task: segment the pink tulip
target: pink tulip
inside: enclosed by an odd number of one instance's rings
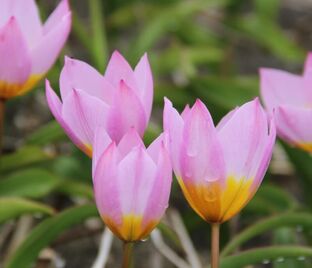
[[[100,215],[104,222],[111,230],[114,234],[124,241],[129,242],[137,241],[145,238],[159,222],[167,207],[170,193],[172,177],[172,171],[170,163],[169,155],[165,147],[162,135],[157,139],[146,149],[140,137],[134,129],[130,129],[121,140],[118,145],[110,140],[109,136],[103,127],[98,127],[95,136],[93,158],[93,182],[96,202]]]
[[[39,14],[38,9],[34,0],[0,0],[0,96],[1,99],[6,99],[23,94],[33,88],[52,66],[61,50],[69,34],[71,23],[71,13],[69,7],[68,0],[62,0],[56,9],[49,17],[47,21],[42,25]]]
[[[174,172],[185,196],[191,207],[205,220],[212,223],[221,223],[229,219],[239,212],[248,202],[252,198],[260,184],[267,169],[270,160],[275,139],[275,127],[273,121],[269,122],[265,113],[257,99],[248,103],[232,111],[222,119],[220,123],[215,127],[209,112],[203,103],[198,99],[191,109],[187,107],[181,115],[173,108],[171,102],[166,98],[164,112],[164,128],[169,134],[169,145]]]
[[[312,153],[312,80],[312,52],[307,56],[303,76],[296,75],[280,70],[263,68],[260,70],[261,86],[261,92],[263,100],[268,111],[272,113],[273,109],[275,110],[274,115],[276,123],[278,136],[295,146]]]
[[[60,91],[63,103],[59,99],[55,93],[51,88],[49,82],[46,83],[46,93],[49,106],[54,116],[74,143],[91,158],[92,154],[92,146],[95,128],[99,125],[104,126],[111,139],[118,143],[127,131],[131,128],[135,128],[142,137],[150,117],[152,105],[153,93],[153,85],[152,74],[146,53],[141,59],[133,71],[122,55],[115,51],[110,60],[104,76],[99,73],[86,63],[68,58],[65,58],[65,65],[62,71],[60,79]]]

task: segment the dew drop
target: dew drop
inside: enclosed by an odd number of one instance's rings
[[[306,257],[304,256],[300,256],[296,259],[299,261],[305,261],[306,259]]]
[[[270,264],[270,260],[268,259],[264,259],[263,261],[262,259],[262,264]]]
[[[284,260],[284,257],[279,257],[279,259],[278,257],[276,261],[280,263],[283,262],[284,262],[285,258]]]
[[[205,190],[204,195],[204,200],[208,202],[214,202],[217,198],[216,194],[215,192],[208,188],[208,189]]]
[[[142,242],[146,242],[148,239],[148,237],[146,237],[140,240]]]

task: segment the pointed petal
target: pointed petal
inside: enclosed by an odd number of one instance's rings
[[[278,134],[287,140],[291,143],[299,146],[301,144],[307,144],[312,143],[312,131],[311,124],[307,123],[312,121],[312,109],[309,108],[295,107],[283,105],[283,106],[277,108],[275,113],[275,117],[277,126]]]
[[[134,73],[131,67],[124,57],[117,51],[114,51],[109,61],[107,68],[106,67],[105,77],[113,86],[118,88],[121,80],[124,80],[127,85],[133,90],[137,90],[137,84],[134,75]]]
[[[55,26],[70,12],[69,1],[67,0],[62,0],[55,9],[50,15],[46,21],[43,26],[43,33],[46,34],[51,31],[52,31]]]
[[[99,126],[105,126],[108,112],[108,106],[98,98],[93,97],[89,95],[83,91],[74,89],[64,100],[62,110],[62,116],[64,120],[68,125],[76,134],[83,143],[91,147],[93,142],[95,129]]]
[[[12,16],[14,16],[26,41],[28,47],[32,47],[39,41],[42,34],[42,28],[38,10],[37,6],[34,0],[25,0],[21,1],[17,0],[9,0],[4,1],[2,0],[1,2],[0,21],[0,25],[4,25],[7,20]]]
[[[93,150],[92,159],[92,174],[94,178],[94,175],[95,171],[97,164],[97,163],[104,152],[112,142],[112,141],[106,131],[105,127],[101,126],[98,126],[95,131],[94,139],[92,145]]]
[[[28,49],[25,41],[15,18],[11,17],[7,23],[0,30],[0,53],[1,57],[0,64],[0,81],[5,83],[12,84],[23,84],[28,78],[30,74],[31,70],[31,62]]]
[[[220,131],[232,117],[235,113],[237,111],[238,107],[229,112],[221,119],[216,128],[218,132],[219,131]]]
[[[71,13],[69,12],[63,16],[55,26],[48,32],[43,36],[36,46],[31,49],[31,55],[33,64],[32,69],[32,73],[37,74],[43,74],[47,72],[56,60],[60,52],[66,41],[70,31],[71,23]]]
[[[147,118],[149,118],[151,113],[152,108],[153,96],[153,80],[151,68],[148,59],[147,54],[145,53],[140,60],[136,67],[135,66],[134,74],[138,87],[133,89],[136,90],[137,88],[137,93],[143,104]]]
[[[311,88],[312,82],[312,53],[310,52],[307,57],[306,60],[304,70],[303,79],[305,95],[307,95],[307,101],[310,105],[312,102],[312,92]]]
[[[69,137],[73,142],[78,147],[83,151],[87,153],[89,149],[85,145],[81,139],[77,137],[77,136],[74,132],[66,123],[62,117],[61,113],[62,111],[62,104],[53,89],[52,89],[48,80],[46,80],[46,96],[47,102],[52,113],[55,118],[64,130]]]
[[[183,139],[181,151],[181,157],[182,177],[185,183],[191,181],[196,184],[207,183],[212,182],[217,180],[222,182],[225,178],[225,166],[222,152],[222,148],[217,137],[217,133],[209,112],[204,104],[198,99],[185,119],[185,123],[183,131]]]
[[[127,86],[123,80],[122,80],[118,89],[116,90],[109,114],[107,126],[107,130],[112,139],[119,142],[124,134],[131,128],[135,128],[141,137],[142,136],[147,125],[147,119],[145,115],[144,109],[140,101],[132,89]]]
[[[60,78],[60,85],[62,100],[75,88],[82,90],[88,93],[89,95],[97,97],[103,100],[108,103],[111,102],[114,89],[111,84],[107,82],[101,74],[97,72],[94,68],[87,64],[81,61],[72,59],[68,57],[65,57],[65,64],[62,70]]]
[[[117,160],[117,149],[114,141],[104,152],[97,163],[93,178],[95,197],[97,207],[102,218],[105,222],[111,229],[113,232],[116,227],[122,223],[122,209],[120,201],[120,191],[118,187]]]
[[[172,105],[171,101],[165,97],[164,102],[165,102],[163,116],[163,125],[164,130],[168,133],[169,139],[168,137],[169,149],[170,153],[173,167],[175,173],[177,177],[181,177],[180,154],[182,142],[182,134],[184,126],[184,122],[182,118],[176,110]]]
[[[260,73],[260,84],[261,94],[266,107],[271,112],[273,108],[283,104],[296,105],[294,106],[300,105],[298,106],[307,105],[307,96],[304,90],[303,80],[300,76],[296,75],[283,71],[272,69],[261,68]]]
[[[122,159],[134,148],[140,146],[140,147],[144,147],[144,143],[143,143],[142,139],[134,128],[130,128],[128,132],[123,136],[118,145],[118,149],[120,158]]]
[[[170,159],[169,154],[165,147],[162,141],[159,148],[159,155],[157,163],[157,168],[155,176],[154,183],[152,187],[152,190],[149,195],[147,205],[144,212],[144,217],[143,222],[147,223],[151,222],[155,222],[159,221],[165,212],[165,211],[168,206],[169,199],[172,181],[172,169],[170,163]]]
[[[150,193],[151,193],[154,182],[156,171],[156,165],[148,155],[143,147],[138,146],[131,151],[118,165],[118,187],[120,191],[120,195],[119,196],[122,207],[122,211],[124,215],[130,215],[143,216],[144,211],[146,207]]]
[[[240,107],[221,130],[219,130],[218,135],[223,148],[224,155],[227,168],[227,172],[228,176],[232,176],[238,179],[244,178],[247,179],[253,178],[256,174],[250,174],[256,161],[262,154],[261,149],[267,137],[268,127],[267,116],[261,106],[258,99],[247,103]]]

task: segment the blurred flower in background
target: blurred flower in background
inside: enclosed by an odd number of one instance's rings
[[[256,192],[264,176],[270,161],[275,140],[275,126],[273,122],[268,122],[267,117],[257,98],[230,112],[221,121],[215,128],[209,112],[204,104],[198,99],[191,109],[187,107],[180,116],[169,100],[165,100],[164,119],[164,130],[169,132],[171,158],[176,176],[184,194],[191,207],[196,211],[198,215],[208,222],[222,223],[237,214],[248,202]]]
[[[306,60],[304,71],[302,76],[289,73],[288,72],[274,69],[264,68],[260,69],[261,88],[261,92],[265,105],[271,114],[274,109],[274,118],[275,116],[278,134],[281,138],[294,145],[309,152],[312,152],[312,72],[312,53],[309,53]]]
[[[60,79],[60,89],[63,102],[62,104],[59,99],[51,87],[48,81],[46,85],[46,93],[49,106],[54,116],[74,143],[84,152],[91,157],[92,153],[92,146],[95,128],[99,125],[103,125],[112,140],[118,143],[126,132],[131,128],[135,128],[139,135],[143,136],[151,114],[153,95],[153,83],[152,74],[146,53],[141,59],[133,71],[130,66],[119,52],[114,52],[109,62],[104,76],[99,73],[86,63],[68,58],[65,59],[65,65],[62,71]]]
[[[34,0],[25,0],[21,1],[15,0],[0,0],[0,99],[8,99],[23,94],[32,89],[43,77],[53,65],[66,41],[69,34],[71,23],[71,13],[69,7],[68,0],[63,0],[49,17],[46,22],[42,25],[37,6]]]
[[[129,242],[137,241],[146,238],[159,222],[168,206],[172,177],[172,172],[169,155],[165,147],[163,135],[160,136],[146,149],[143,142],[134,128],[128,131],[118,145],[110,140],[104,128],[97,128],[94,145],[93,164],[93,180],[96,203],[101,217],[105,223],[112,231],[117,236],[124,241]]]

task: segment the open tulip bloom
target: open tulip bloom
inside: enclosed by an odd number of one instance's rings
[[[126,243],[138,241],[144,239],[153,229],[158,224],[168,205],[172,179],[172,171],[169,155],[165,147],[163,139],[163,135],[158,138],[146,149],[140,137],[137,133],[135,129],[130,129],[121,140],[118,145],[110,139],[104,128],[98,127],[95,136],[92,162],[93,164],[93,181],[96,204],[102,219],[114,234]]]
[[[263,178],[268,166],[271,156],[276,134],[274,122],[268,118],[257,98],[232,111],[222,119],[220,123],[215,127],[209,112],[203,103],[198,99],[191,109],[187,106],[181,115],[173,108],[171,102],[165,98],[164,119],[164,129],[169,133],[169,147],[174,171],[183,192],[189,204],[201,218],[212,224],[213,228],[217,228],[216,233],[213,229],[213,250],[215,250],[219,224],[229,219],[239,212],[249,201],[253,197]],[[212,258],[216,261],[218,253],[214,252]],[[217,267],[217,263],[213,263],[212,267]]]
[[[23,94],[34,87],[37,83],[48,71],[55,61],[69,34],[71,23],[71,13],[69,9],[68,0],[62,0],[58,6],[43,25],[40,20],[38,9],[34,0],[0,0],[0,99],[4,100],[15,96]]]
[[[105,75],[102,75],[86,63],[66,57],[65,62],[60,79],[60,90],[62,103],[51,87],[48,81],[46,83],[46,93],[49,106],[54,116],[74,143],[91,158],[92,154],[92,144],[96,127],[100,125],[104,127],[112,140],[118,143],[130,128],[134,128],[142,137],[143,135],[151,114],[153,94],[153,82],[152,75],[148,59],[146,54],[142,57],[133,71],[130,66],[120,53],[115,50],[108,64]]]
[[[309,53],[306,60],[304,71],[302,76],[292,74],[284,71],[266,68],[260,68],[261,90],[262,98],[267,109],[271,114],[274,109],[274,114],[278,135],[283,139],[293,145],[312,153],[312,130],[311,126],[312,122],[312,53]]]

